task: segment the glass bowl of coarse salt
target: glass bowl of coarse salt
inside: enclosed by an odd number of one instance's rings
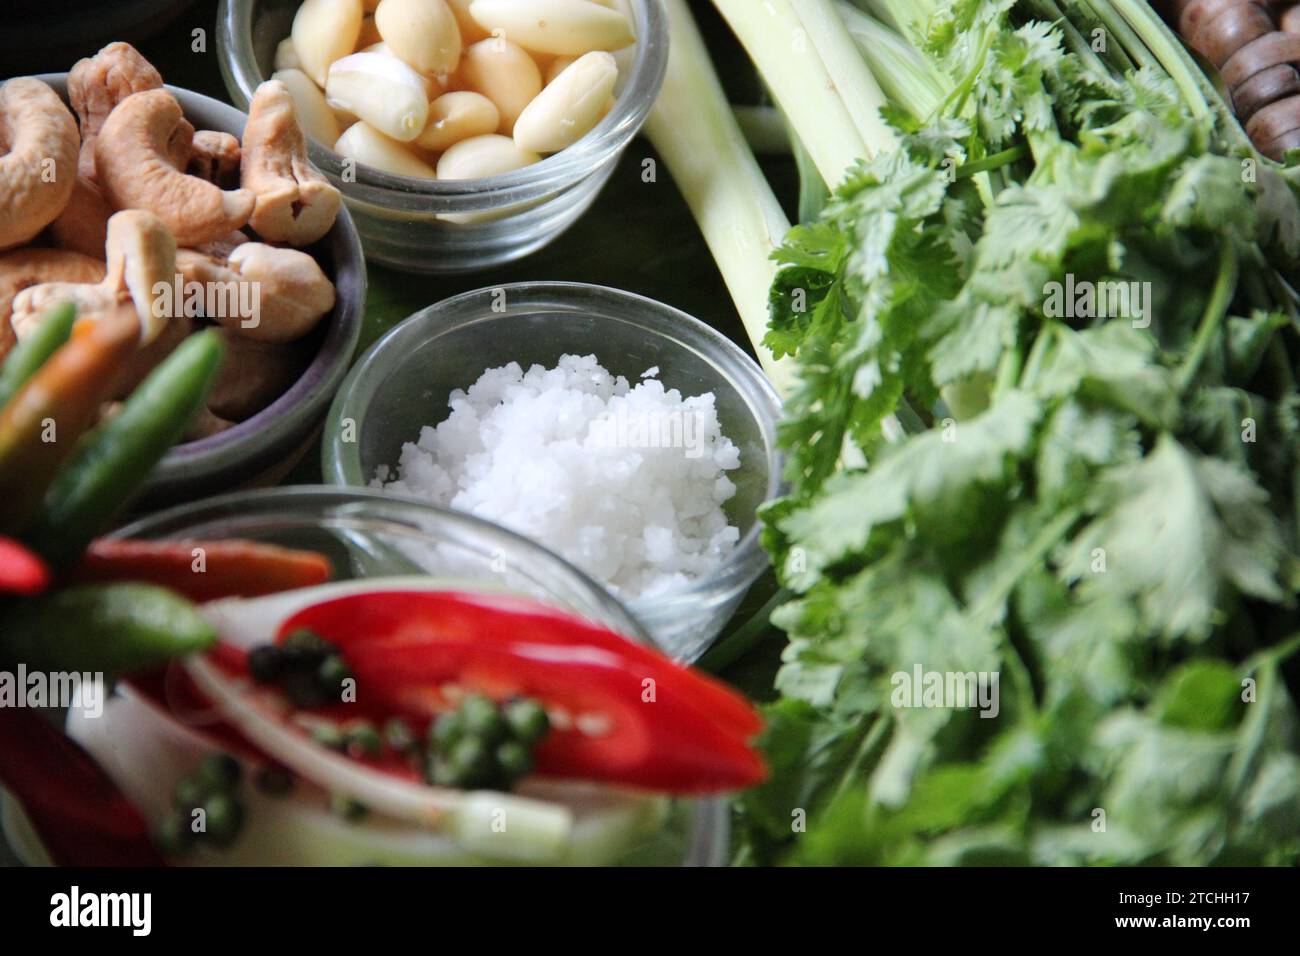
[[[609,288],[575,283],[529,282],[476,290],[442,301],[407,318],[374,344],[348,375],[330,410],[322,448],[326,482],[374,488],[471,513],[534,539],[586,572],[621,600],[661,646],[682,660],[694,660],[712,643],[766,563],[756,511],[783,487],[776,438],[780,401],[756,362],[734,343],[699,320],[655,300]]]

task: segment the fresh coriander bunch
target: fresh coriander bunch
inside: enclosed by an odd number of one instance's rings
[[[896,2],[885,13],[945,86],[941,105],[925,116],[887,109],[900,144],[850,168],[817,221],[795,227],[779,250],[768,346],[796,361],[783,438],[790,460],[791,495],[767,509],[768,542],[784,583],[798,595],[775,616],[790,636],[766,743],[774,774],[742,803],[743,860],[825,863],[1295,863],[1300,860],[1300,776],[1294,699],[1284,676],[1295,647],[1297,435],[1295,269],[1299,215],[1285,178],[1256,154],[1170,33],[1140,0]],[[995,675],[999,699],[991,720],[972,708],[899,706],[898,689],[915,668],[946,674]],[[1097,294],[1131,290],[1123,308],[1099,306]],[[794,810],[808,814],[807,832],[791,834]]]

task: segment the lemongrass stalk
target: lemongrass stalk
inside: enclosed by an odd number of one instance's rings
[[[780,395],[786,394],[793,380],[789,360],[777,361],[763,343],[768,323],[768,292],[778,269],[770,256],[791,226],[749,148],[731,110],[685,0],[666,0],[670,30],[669,62],[660,95],[644,127],[687,202],[716,261],[759,360]]]
[[[715,5],[748,53],[782,111],[791,122],[798,137],[805,144],[825,182],[832,187],[841,183],[847,169],[860,159],[874,154],[854,123],[831,76],[789,0],[714,0]]]
[[[929,120],[939,111],[948,96],[950,83],[935,64],[899,34],[870,14],[841,0],[839,10],[849,31],[853,36],[871,72],[881,79],[881,85],[890,100],[921,121]],[[995,197],[989,175],[976,168],[968,169],[984,205],[992,205]],[[917,16],[929,16],[929,6],[921,0],[913,0]],[[896,0],[900,16],[907,11],[908,0]],[[968,103],[960,114],[970,116],[974,111]]]
[[[898,142],[895,132],[884,122],[880,111],[885,102],[884,93],[853,39],[832,0],[790,0],[792,8],[807,32],[818,55],[836,85],[836,89],[864,143],[872,156],[881,151],[896,149]]]
[[[935,11],[935,3],[931,0],[853,0],[854,5],[860,10],[870,15],[880,22],[892,27],[908,41],[917,40],[923,34],[926,24]]]
[[[880,86],[890,101],[900,106],[919,121],[931,116],[943,101],[945,94],[945,85],[939,72],[899,34],[869,15],[841,0],[837,6],[847,28],[871,72],[880,79]]]

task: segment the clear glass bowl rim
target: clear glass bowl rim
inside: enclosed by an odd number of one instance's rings
[[[501,175],[478,179],[436,181],[391,174],[357,163],[355,181],[346,182],[346,196],[390,209],[417,212],[476,211],[531,201],[556,192],[587,176],[603,162],[616,155],[637,134],[657,97],[668,64],[668,17],[660,0],[628,0],[642,28],[635,43],[636,56],[629,76],[612,109],[594,129],[576,143],[532,165]],[[217,43],[220,66],[231,98],[245,111],[257,86],[265,79],[259,70],[253,48],[252,17],[255,0],[221,0],[217,20]],[[309,140],[311,162],[336,181],[342,174],[341,158],[334,151]]]
[[[470,290],[429,305],[396,324],[368,348],[343,381],[329,412],[322,449],[322,469],[325,482],[354,488],[366,487],[368,480],[361,470],[358,444],[337,441],[340,422],[347,417],[362,425],[369,400],[385,377],[391,356],[400,357],[406,350],[401,346],[408,337],[423,342],[480,322],[503,318],[505,314],[458,314],[488,295],[503,293],[513,309],[592,297],[648,334],[665,338],[695,353],[717,369],[737,388],[756,421],[767,449],[767,481],[763,501],[771,501],[784,491],[782,460],[777,448],[777,427],[782,403],[760,366],[735,343],[704,322],[670,305],[632,292],[586,283],[547,281],[528,281]],[[725,561],[715,571],[686,587],[656,596],[655,600],[709,599],[733,583],[753,581],[769,562],[760,542],[762,524],[757,516]],[[417,501],[402,496],[384,492],[388,497]]]

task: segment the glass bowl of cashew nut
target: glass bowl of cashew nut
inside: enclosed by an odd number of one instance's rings
[[[222,0],[218,18],[219,59],[232,100],[243,105],[267,76],[284,81],[298,102],[312,160],[344,194],[371,262],[422,274],[467,272],[515,260],[553,241],[591,205],[650,111],[664,77],[668,47],[666,15],[659,0]]]
[[[100,397],[103,421],[116,414],[155,368],[190,334],[211,327],[222,341],[224,356],[202,410],[152,473],[142,498],[152,506],[280,479],[311,445],[333,395],[347,371],[361,328],[366,273],[357,233],[335,189],[310,165],[289,94],[280,84],[266,84],[249,116],[206,96],[164,85],[161,76],[131,45],[118,42],[75,64],[70,73],[14,78],[0,85],[0,140],[7,140],[6,176],[0,183],[0,356],[38,328],[58,302],[73,301],[78,322],[129,315],[139,322],[139,345]]]

